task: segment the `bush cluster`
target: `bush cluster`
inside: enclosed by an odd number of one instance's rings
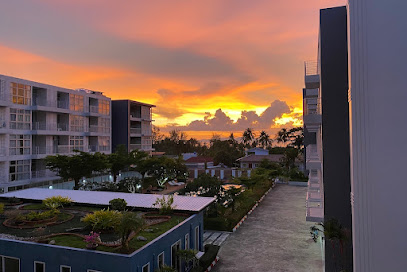
[[[123,211],[125,210],[127,206],[127,202],[123,199],[119,198],[117,198],[109,201],[110,207],[112,210]]]
[[[4,206],[6,206],[2,203],[0,203],[0,214],[3,214],[4,212]]]
[[[39,212],[33,211],[27,214],[21,215],[20,214],[17,218],[18,220],[35,221],[39,221],[48,219],[53,217],[59,214],[60,213],[59,211],[54,209],[55,210],[50,210],[42,212]]]
[[[86,216],[81,219],[81,221],[85,223],[95,231],[103,231],[116,229],[115,228],[120,224],[121,220],[121,214],[119,211],[115,210],[104,209],[102,210],[96,211],[92,213],[87,214]]]
[[[71,204],[72,202],[72,200],[68,197],[56,196],[52,196],[54,197],[49,197],[43,200],[43,202],[44,206],[51,210],[54,209],[62,208],[63,207]]]
[[[174,200],[173,195],[170,195],[166,197],[164,196],[161,198],[157,198],[156,202],[152,205],[155,207],[158,207],[159,211],[159,214],[168,215],[168,214],[172,214],[175,207],[174,205],[173,207]]]

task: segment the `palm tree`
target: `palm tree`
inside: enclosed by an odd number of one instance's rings
[[[228,140],[229,144],[232,144],[230,145],[235,146],[237,143],[236,138],[235,140],[234,135],[235,134],[231,133]]]
[[[272,141],[270,138],[270,137],[263,129],[263,132],[262,130],[258,139],[259,144],[264,148],[266,148],[271,145]]]
[[[246,145],[244,146],[250,145],[250,144],[254,139],[255,136],[254,133],[253,133],[251,128],[247,128],[244,132],[243,135],[243,139],[242,137],[243,143]]]
[[[277,142],[281,142],[286,143],[288,140],[289,142],[290,136],[290,132],[285,128],[283,128],[278,132],[277,137]]]
[[[136,232],[144,227],[145,224],[143,218],[138,214],[133,212],[129,212],[127,211],[122,213],[120,223],[116,226],[116,230],[119,234],[121,239],[122,248],[126,251],[130,250],[129,249],[129,238],[132,232]]]

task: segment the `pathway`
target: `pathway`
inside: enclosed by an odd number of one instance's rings
[[[219,246],[223,244],[229,236],[231,234],[230,232],[212,231],[205,231],[203,236],[204,240],[204,245],[209,244],[217,245]]]
[[[263,201],[248,218],[239,229],[224,242],[219,252],[220,260],[213,271],[220,272],[259,271],[286,272],[322,272],[321,248],[319,243],[314,243],[309,234],[310,228],[313,224],[305,221],[305,199],[307,187],[299,187],[279,184],[271,191]]]

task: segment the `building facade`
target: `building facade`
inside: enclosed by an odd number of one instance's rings
[[[130,100],[113,100],[112,103],[112,133],[113,151],[119,145],[124,145],[129,152],[133,150],[141,150],[150,153],[153,151],[152,144],[152,109],[154,105],[147,104]]]
[[[73,90],[11,77],[0,75],[0,193],[31,187],[51,185],[53,180],[60,180],[56,174],[46,169],[44,158],[49,155],[62,154],[68,155],[73,154],[73,150],[79,150],[87,152],[96,152],[111,153],[111,100],[100,92],[83,89]]]
[[[349,97],[350,111],[351,173],[353,240],[354,272],[406,271],[407,265],[407,199],[406,195],[407,187],[405,166],[407,162],[407,145],[402,141],[407,132],[407,124],[405,116],[405,108],[407,104],[406,78],[407,70],[407,37],[406,33],[407,23],[405,13],[407,1],[391,0],[384,1],[376,0],[348,0],[349,34],[349,58],[350,80]]]
[[[341,253],[337,244],[334,248],[330,246],[325,246],[325,271],[333,271],[338,267],[342,267],[348,271],[352,271],[352,220],[350,198],[350,154],[349,131],[348,80],[347,19],[347,12],[346,7],[337,7],[320,10],[320,26],[318,60],[314,67],[310,65],[305,67],[311,70],[306,71],[304,95],[304,115],[306,158],[306,166],[309,171],[309,180],[307,198],[307,221],[322,222],[334,219],[345,229],[348,236],[348,242],[344,244],[344,249]]]

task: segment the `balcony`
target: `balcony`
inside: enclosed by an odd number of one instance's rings
[[[89,112],[94,113],[99,113],[99,107],[98,106],[94,106],[90,105],[89,108]]]
[[[141,144],[130,144],[129,146],[131,151],[134,150],[141,150],[142,146]]]
[[[305,73],[305,83],[306,89],[315,89],[320,87],[320,73],[319,68],[318,61],[307,61],[304,63]]]
[[[141,128],[130,128],[130,134],[141,134]]]
[[[90,145],[89,148],[89,152],[106,152],[110,151],[110,146],[104,146],[94,145]]]
[[[85,151],[83,146],[77,146],[63,145],[59,145],[52,151],[57,154],[70,154],[74,153],[74,150]]]
[[[110,129],[109,127],[105,127],[99,126],[90,125],[88,131],[92,133],[106,133],[104,134],[110,133]]]
[[[33,146],[32,150],[32,154],[35,155],[50,155],[56,153],[53,151],[55,151],[53,147],[39,146]]]
[[[304,122],[308,129],[308,126],[319,126],[322,122],[321,110],[321,106],[320,99],[318,98],[305,98],[303,102],[304,104],[304,114],[303,118]]]
[[[4,147],[0,147],[0,157],[4,157],[7,156],[6,148]]]
[[[47,178],[57,177],[56,173],[53,172],[49,170],[45,169],[44,170],[40,170],[34,171],[31,172],[31,177],[32,179]]]
[[[323,222],[324,218],[324,211],[323,207],[319,206],[316,206],[312,207],[307,207],[306,212],[306,221],[318,223]]]
[[[64,101],[58,100],[57,103],[57,107],[61,109],[69,109],[69,103],[68,101]]]
[[[45,130],[56,131],[57,129],[57,124],[55,123],[52,124],[44,122],[33,122],[32,125],[32,130]]]
[[[320,170],[321,168],[321,160],[318,153],[317,146],[318,145],[313,144],[306,146],[306,169],[309,170]]]

